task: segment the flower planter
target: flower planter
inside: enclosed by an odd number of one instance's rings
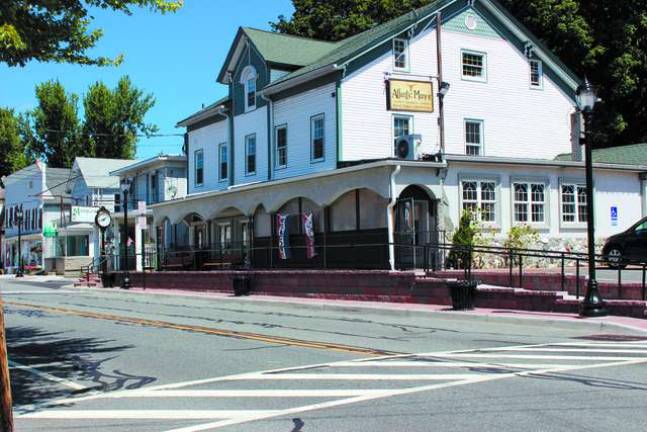
[[[457,280],[448,282],[451,295],[453,310],[470,310],[474,308],[474,301],[476,293],[476,288],[479,282],[475,280]]]

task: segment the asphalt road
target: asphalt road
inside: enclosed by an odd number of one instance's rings
[[[216,299],[63,288],[63,283],[0,278],[6,323],[17,431],[65,431],[69,430],[191,432],[216,430],[253,432],[374,431],[645,431],[647,422],[647,337],[625,330],[584,324],[467,317],[440,314],[404,316],[377,311],[344,310],[277,303],[263,303],[250,299]]]

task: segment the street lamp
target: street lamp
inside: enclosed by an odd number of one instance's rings
[[[121,288],[126,289],[131,289],[131,284],[128,263],[128,193],[131,186],[131,181],[128,177],[121,180],[121,189],[123,193],[123,213],[124,217],[123,228],[123,234],[122,243],[124,247],[124,271],[122,281]]]
[[[438,96],[439,100],[439,115],[438,120],[440,136],[440,153],[437,158],[438,162],[442,162],[444,157],[445,147],[444,107],[444,98],[447,94],[451,85],[448,82],[442,81],[439,84]]]
[[[596,278],[596,262],[595,239],[594,214],[594,192],[592,151],[591,132],[591,120],[594,108],[597,101],[597,95],[595,90],[587,78],[578,88],[576,94],[576,99],[578,107],[584,118],[585,134],[585,156],[586,178],[587,214],[588,267],[589,274],[586,295],[581,308],[580,315],[583,317],[592,317],[607,316],[607,311],[599,294],[598,285]]]
[[[17,207],[15,214],[16,215],[16,219],[18,226],[18,268],[16,273],[16,277],[24,277],[24,272],[22,255],[21,244],[22,227],[23,217],[23,212],[22,207]]]

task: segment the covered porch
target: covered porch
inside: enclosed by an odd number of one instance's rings
[[[423,245],[444,240],[447,200],[443,198],[442,184],[445,163],[387,160],[354,166],[316,175],[232,188],[221,192],[209,192],[153,206],[154,221],[160,270],[215,270],[234,267],[263,269],[270,268],[386,269],[390,270],[422,268],[429,256],[424,253]]]

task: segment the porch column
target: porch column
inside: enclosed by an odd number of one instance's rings
[[[144,250],[143,245],[143,231],[139,225],[140,224],[135,224],[135,245],[136,267],[136,271],[142,271],[143,267],[142,251]]]
[[[387,205],[386,209],[387,225],[388,239],[389,260],[390,270],[395,272],[395,248],[394,241],[395,243],[394,226],[394,203]]]

